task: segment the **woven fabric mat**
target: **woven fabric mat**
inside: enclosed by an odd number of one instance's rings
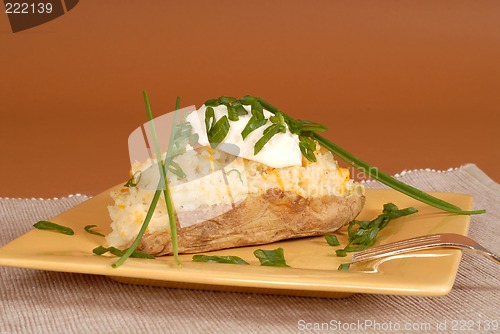
[[[0,267],[0,333],[197,333],[234,333],[238,332],[255,333],[322,332],[356,332],[379,333],[393,332],[409,333],[414,330],[402,329],[406,326],[420,327],[422,332],[437,333],[453,333],[453,325],[464,319],[472,332],[500,332],[500,329],[486,331],[485,327],[500,321],[500,284],[499,266],[478,255],[465,251],[452,292],[444,297],[418,297],[358,294],[346,299],[326,299],[174,289],[121,284],[101,276],[41,271],[4,267]],[[469,235],[488,248],[499,254],[500,222],[500,186],[473,164],[442,172],[424,170],[402,173],[396,176],[403,181],[425,190],[460,192],[474,195],[474,209],[487,208],[487,214],[472,217]],[[0,198],[0,246],[20,236],[32,228],[34,222],[52,217],[88,199],[86,196],[79,195],[49,200]],[[382,188],[377,182],[367,182],[366,187]],[[438,328],[446,321],[446,330]]]

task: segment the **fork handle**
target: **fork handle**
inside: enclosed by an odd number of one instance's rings
[[[498,264],[500,264],[500,257],[492,253],[488,252],[484,253],[487,257]]]
[[[494,261],[499,264],[500,264],[500,257],[499,257],[494,254],[488,254],[487,256]]]

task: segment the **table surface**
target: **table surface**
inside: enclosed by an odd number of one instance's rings
[[[500,106],[500,1],[362,1],[356,2],[318,1],[313,4],[305,1],[269,2],[236,3],[231,1],[150,2],[85,0],[61,17],[45,24],[22,32],[12,33],[6,15],[0,13],[0,112],[3,124],[0,139],[2,187],[0,197],[50,197],[78,193],[93,195],[127,179],[129,166],[127,143],[128,134],[147,119],[141,92],[147,88],[155,115],[172,111],[176,95],[182,97],[182,105],[201,105],[204,100],[222,95],[242,96],[248,94],[262,96],[295,117],[314,120],[329,126],[327,137],[386,172],[393,174],[409,168],[448,169],[469,162],[475,163],[495,180],[500,181],[498,121]]]
[[[3,308],[0,314],[0,333],[198,333],[270,333],[317,332],[410,333],[404,326],[415,326],[425,333],[456,333],[463,325],[472,333],[499,333],[500,284],[499,267],[485,257],[464,251],[453,288],[447,296],[427,297],[357,294],[345,299],[312,298],[164,288],[121,284],[104,276],[44,271],[0,266],[0,302]],[[468,165],[445,173],[426,171],[407,173],[399,177],[402,181],[422,189],[466,193],[474,196],[474,207],[488,210],[486,214],[471,216],[469,235],[492,251],[499,253],[500,221],[500,185],[490,179],[474,165]],[[0,247],[31,229],[34,222],[41,219],[48,219],[88,199],[85,195],[46,200],[0,198]],[[347,324],[351,330],[338,330],[339,323]],[[380,188],[380,184],[372,182],[367,187]],[[388,331],[388,325],[397,330]],[[380,233],[390,233],[388,228]],[[324,330],[308,330],[320,327]]]

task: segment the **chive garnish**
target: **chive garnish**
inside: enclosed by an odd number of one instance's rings
[[[107,252],[108,252],[108,248],[101,246],[99,246],[93,249],[93,253],[97,255],[102,255]]]
[[[327,242],[330,246],[339,246],[340,244],[340,243],[335,235],[334,235],[329,234],[324,236]]]
[[[409,185],[402,182],[386,174],[374,167],[351,154],[325,138],[315,133],[314,132],[313,137],[321,145],[352,166],[365,173],[371,177],[388,186],[417,200],[434,207],[448,212],[465,215],[480,214],[485,213],[485,210],[465,211],[452,204],[437,198]]]
[[[102,255],[108,252],[116,256],[122,256],[124,255],[126,251],[118,249],[119,248],[111,247],[107,248],[102,246],[99,246],[94,249],[93,248],[93,253],[97,255]],[[130,254],[130,256],[128,257],[135,258],[155,259],[155,256],[142,252],[135,250]]]
[[[208,134],[212,126],[215,121],[215,112],[213,108],[214,107],[208,106],[205,111],[205,123],[206,133]]]
[[[74,232],[71,228],[67,227],[48,221],[39,221],[33,225],[35,228],[44,230],[48,230],[68,235],[74,235]]]
[[[233,106],[228,106],[227,108],[228,112],[228,116],[229,120],[233,121],[237,121],[239,120],[239,116],[237,111],[235,107]]]
[[[169,172],[170,172],[182,179],[186,177],[186,175],[181,168],[179,164],[174,161],[170,161]]]
[[[205,122],[207,134],[208,139],[212,147],[213,148],[217,147],[226,137],[230,127],[227,115],[222,117],[219,120],[215,121],[215,117],[213,108],[208,107],[206,111],[206,115]]]
[[[371,246],[375,243],[377,235],[391,220],[418,212],[418,210],[412,207],[410,207],[403,209],[399,209],[394,203],[388,203],[383,205],[383,212],[374,219],[370,221],[364,220],[366,221],[353,220],[348,226],[348,245],[342,249],[335,250],[338,257],[345,257],[348,252],[352,252],[361,251]],[[359,227],[355,229],[356,225]]]
[[[162,171],[164,180],[165,188],[163,192],[166,204],[170,227],[172,248],[174,256],[176,262],[180,267],[181,263],[179,258],[178,249],[178,245],[177,228],[175,214],[167,178],[164,168]],[[169,167],[173,161],[171,157],[175,156],[171,153],[174,142],[174,129],[172,129],[169,144],[164,162],[164,166]],[[174,119],[174,125],[176,124],[178,115],[178,111],[180,108],[180,98],[181,97],[177,96],[176,101]],[[149,110],[149,116],[152,120],[152,114]],[[146,96],[147,105],[149,106],[149,102],[147,99],[147,94]],[[155,145],[158,146],[156,141]]]
[[[320,135],[316,132],[326,131],[326,127],[320,124],[305,120],[294,120],[263,99],[251,96],[245,96],[239,100],[232,97],[223,96],[205,102],[206,108],[205,123],[209,141],[213,148],[223,141],[229,130],[229,120],[234,121],[238,120],[240,116],[248,113],[243,105],[251,105],[252,116],[242,132],[243,140],[256,129],[266,124],[268,120],[273,124],[264,130],[263,136],[256,143],[254,147],[254,154],[258,154],[274,135],[286,132],[287,125],[290,131],[299,136],[299,147],[304,157],[310,161],[316,161],[315,153],[316,145],[315,141],[344,161],[378,181],[421,202],[445,211],[458,214],[483,214],[486,210],[465,211],[452,204],[437,198],[402,182],[380,171],[376,168],[356,157]],[[171,156],[175,156],[171,151],[174,133],[173,128],[166,159],[162,163],[153,123],[151,122],[152,132],[156,150],[161,179],[138,235],[132,244],[112,267],[119,267],[135,250],[146,229],[153,214],[160,196],[162,186],[165,185],[164,194],[170,223],[173,252],[177,263],[179,264],[176,226],[175,217],[166,175],[167,170],[181,178],[185,176],[180,167],[173,162]],[[349,239],[349,244],[343,251],[351,251],[363,249],[366,240],[374,240],[378,232],[387,224],[388,220],[381,219],[378,223],[372,221],[366,229],[366,222],[359,222],[360,227],[370,231],[361,236],[356,233],[357,239]],[[263,265],[277,265],[268,259],[268,252],[275,252],[279,259],[279,249],[283,256],[283,250],[279,248],[273,251],[258,250],[254,252]],[[213,108],[222,104],[228,108],[228,115],[222,117],[216,121]],[[146,92],[144,90],[144,96],[149,119],[153,120],[152,114]],[[264,118],[263,108],[275,115],[268,119]],[[136,186],[135,174],[125,186]],[[175,109],[179,109],[180,100],[178,96]],[[404,210],[395,210],[404,215]],[[284,260],[282,255],[284,266],[287,266]],[[188,138],[191,144],[192,137]],[[390,218],[398,218],[394,216]]]
[[[257,101],[257,99],[255,97],[247,95],[248,96],[245,96],[240,99],[240,103],[243,105],[254,105]],[[205,104],[206,106],[206,101]]]
[[[273,124],[264,130],[263,135],[255,144],[254,149],[254,155],[258,154],[267,142],[275,135],[279,133],[285,133],[286,131],[286,127],[282,125],[277,124]]]
[[[237,256],[215,256],[199,255],[195,255],[191,258],[193,262],[204,262],[217,263],[238,264],[244,264],[248,265],[249,263]]]
[[[307,158],[309,161],[316,162],[316,158],[314,152],[316,149],[316,143],[310,138],[306,136],[299,136],[299,147],[303,156]]]
[[[135,172],[132,177],[128,180],[126,184],[123,185],[126,187],[136,187],[138,183],[139,183],[142,175],[142,172],[143,171],[139,170]]]
[[[345,271],[349,270],[350,266],[350,263],[346,263],[339,265],[338,270],[342,270]]]
[[[84,230],[89,233],[92,234],[104,237],[104,235],[103,234],[92,230],[92,228],[94,228],[98,226],[96,225],[88,225],[84,227]]]
[[[347,255],[346,251],[341,249],[335,251],[338,258],[339,257],[346,257]]]
[[[243,139],[247,139],[245,138],[252,132],[260,127],[265,125],[268,121],[266,118],[259,119],[252,115],[252,116],[241,133]]]
[[[284,256],[284,252],[282,248],[278,248],[274,250],[266,250],[258,249],[253,252],[255,256],[259,259],[261,265],[264,266],[272,266],[285,267],[289,267],[286,263]]]
[[[234,168],[224,173],[227,175],[228,175],[232,172],[238,173],[237,174],[242,184],[244,183],[242,177],[241,173],[238,169]]]
[[[169,145],[166,156],[164,161],[161,160],[161,153],[159,149],[156,133],[154,126],[153,117],[146,90],[143,94],[146,106],[148,117],[150,121],[151,131],[153,138],[159,170],[160,170],[160,180],[157,189],[154,194],[152,201],[150,205],[143,223],[139,232],[132,244],[112,266],[116,268],[123,264],[132,254],[136,249],[149,224],[161,194],[163,186],[166,188],[163,191],[166,203],[171,231],[171,239],[174,256],[177,264],[181,265],[178,255],[178,246],[176,224],[174,211],[169,188],[165,171],[170,164],[171,157],[170,156],[174,133],[174,129],[177,119],[177,111],[180,106],[180,98],[177,96],[176,105],[176,112],[174,115],[174,120]]]

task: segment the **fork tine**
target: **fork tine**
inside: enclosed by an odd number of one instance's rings
[[[463,235],[450,233],[442,233],[403,240],[379,246],[356,253],[352,257],[351,263],[355,263],[363,261],[371,260],[403,253],[437,247],[465,248],[477,251],[485,255],[492,260],[500,264],[500,258],[495,254],[483,247],[475,241]]]

